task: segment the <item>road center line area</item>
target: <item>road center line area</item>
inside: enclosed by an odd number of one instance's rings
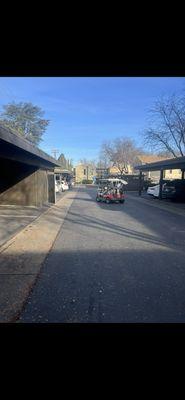
[[[27,253],[24,246],[24,262],[31,257],[36,273],[41,270],[35,284],[30,292],[29,277],[23,274],[31,273],[29,263],[19,265],[15,263],[1,269],[2,274],[9,271],[15,273],[20,272],[20,277],[13,277],[15,286],[20,297],[22,292],[20,280],[25,278],[24,291],[24,303],[19,299],[17,310],[19,313],[12,312],[13,299],[11,297],[11,308],[7,306],[8,296],[4,302],[4,315],[1,308],[1,319],[8,314],[10,320],[13,316],[18,323],[35,322],[39,323],[52,322],[76,323],[133,322],[185,322],[185,270],[184,266],[185,248],[184,216],[162,210],[156,207],[151,207],[141,200],[138,202],[136,198],[128,196],[124,204],[108,204],[96,202],[96,188],[90,187],[80,187],[76,194],[68,193],[65,199],[68,205],[67,210],[63,216],[62,225],[57,231],[54,242],[46,257],[43,257],[43,248],[33,245],[33,242],[38,240],[35,229],[31,247]],[[53,215],[48,218],[51,227],[55,227],[55,220],[56,216],[54,211],[58,206],[53,209]],[[1,276],[6,282],[7,294],[11,287],[10,277]],[[44,240],[47,240],[46,224],[42,223],[41,227]],[[60,211],[64,205],[61,199]],[[42,268],[38,267],[39,257]],[[21,247],[16,251],[22,254]],[[9,257],[13,253],[9,251]]]

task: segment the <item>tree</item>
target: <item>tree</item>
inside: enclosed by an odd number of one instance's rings
[[[110,164],[109,158],[107,154],[104,150],[104,144],[107,144],[104,142],[101,147],[99,154],[99,159],[97,163],[97,167],[99,168],[108,169]]]
[[[136,146],[134,141],[129,138],[123,137],[121,138],[116,138],[114,141],[110,142],[105,142],[103,143],[101,148],[101,152],[104,156],[106,160],[108,159],[110,164],[111,163],[113,164],[112,165],[117,167],[121,175],[124,173],[128,173],[129,171],[129,166],[134,166],[137,160],[137,156],[140,154],[143,154],[143,151]]]
[[[92,171],[94,171],[96,168],[96,161],[94,160],[89,160],[85,158],[84,159],[80,159],[79,161],[80,163],[85,165],[89,167],[91,170]]]
[[[68,168],[71,172],[73,169],[73,160],[71,159],[69,160],[68,161]]]
[[[155,102],[153,109],[150,110],[150,124],[149,128],[144,131],[144,144],[153,150],[157,152],[162,152],[174,157],[185,156],[185,97],[181,96],[176,96],[174,95],[169,97],[163,98]]]
[[[62,168],[67,169],[67,161],[63,153],[61,153],[61,154],[58,159],[58,160],[61,164]]]
[[[94,160],[89,160],[85,158],[81,159],[78,161],[82,164],[94,165],[95,167],[96,163]]]
[[[35,106],[31,103],[25,103],[21,102],[17,103],[14,102],[3,106],[4,112],[1,113],[0,118],[3,125],[13,130],[20,135],[24,137],[33,144],[38,145],[42,139],[42,136],[46,129],[49,123],[49,120],[43,119],[44,112],[39,106]]]
[[[67,170],[71,171],[73,170],[73,166],[72,159],[68,160],[70,159],[67,160],[64,155],[62,152],[58,159],[59,163],[60,162],[63,169],[69,169]]]
[[[162,157],[168,159],[166,158],[171,158],[172,157],[171,153],[167,150],[165,151],[159,151],[157,154],[157,156]]]

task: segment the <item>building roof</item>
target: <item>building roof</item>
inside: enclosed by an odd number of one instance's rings
[[[73,172],[66,169],[61,168],[59,167],[55,167],[54,171],[56,174],[59,173],[67,173],[71,175],[72,173],[73,175]]]
[[[41,150],[24,138],[17,134],[12,130],[6,127],[0,122],[0,157],[17,161],[31,165],[33,165],[44,168],[52,169],[56,166],[61,166],[60,162],[56,160],[43,151]]]
[[[139,155],[138,158],[141,162],[142,164],[146,164],[155,162],[162,161],[167,159],[166,157],[162,157],[157,155],[152,155],[152,154],[150,155]]]
[[[168,169],[180,169],[185,170],[185,156],[181,157],[169,159],[167,159],[160,161],[151,163],[143,165],[138,165],[134,167],[136,169],[142,171],[158,171]]]

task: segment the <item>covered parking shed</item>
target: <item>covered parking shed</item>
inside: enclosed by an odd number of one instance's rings
[[[180,169],[182,172],[181,178],[184,179],[185,163],[185,157],[183,156],[181,157],[171,159],[167,159],[162,161],[155,162],[147,164],[135,166],[135,170],[139,170],[139,195],[141,195],[142,191],[142,189],[143,173],[149,171],[160,171],[159,188],[159,198],[162,199],[162,188],[164,177],[164,171],[167,170]]]
[[[66,179],[64,180],[68,181],[72,180],[73,176],[73,172],[70,171],[66,169],[64,169],[60,167],[55,167],[54,171],[55,175],[55,179],[59,181],[60,182],[62,181],[60,180]]]
[[[0,124],[0,205],[13,205],[34,206],[39,207],[46,203],[55,203],[55,188],[54,169],[56,166],[60,166],[60,163],[38,148],[30,143],[10,129],[6,128]]]

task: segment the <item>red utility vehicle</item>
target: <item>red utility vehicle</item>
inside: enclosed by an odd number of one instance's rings
[[[124,203],[125,199],[125,195],[124,194],[119,192],[120,191],[114,192],[109,191],[105,192],[98,192],[96,197],[96,201],[99,202],[106,202],[107,204],[112,202],[123,203]]]
[[[124,203],[125,199],[124,191],[124,187],[127,183],[127,182],[121,179],[115,178],[111,179],[104,179],[100,180],[100,185],[97,192],[96,201],[99,202],[104,202],[109,203],[113,202],[120,203]]]

